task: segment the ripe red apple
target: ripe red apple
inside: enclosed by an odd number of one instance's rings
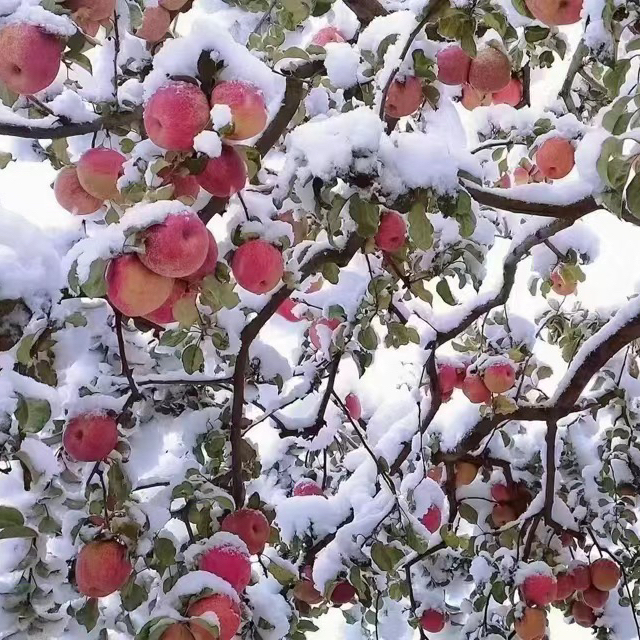
[[[185,281],[176,279],[171,292],[166,301],[157,309],[145,315],[144,318],[158,325],[164,325],[178,321],[174,314],[174,309],[177,302],[181,300],[190,300],[195,307],[196,292],[188,290],[188,286]]]
[[[557,589],[556,596],[556,602],[566,600],[575,593],[575,583],[573,577],[570,573],[563,573],[556,576]]]
[[[183,174],[177,171],[173,171],[167,167],[163,168],[157,175],[163,179],[162,186],[172,184],[174,188],[172,196],[176,200],[184,197],[188,197],[194,200],[198,197],[200,188],[196,176],[189,174]]]
[[[471,63],[471,58],[459,45],[451,45],[442,49],[437,53],[436,57],[438,68],[437,77],[440,82],[447,85],[460,85],[467,82]]]
[[[404,245],[407,229],[405,220],[400,214],[394,211],[386,211],[381,217],[378,230],[374,238],[377,247],[384,251],[393,252],[398,250]]]
[[[269,522],[262,512],[254,509],[242,508],[226,516],[221,523],[221,530],[236,534],[239,537],[245,542],[251,554],[261,554],[269,538],[270,528]]]
[[[233,147],[223,144],[220,156],[209,159],[203,171],[196,176],[201,187],[214,196],[221,198],[228,198],[241,190],[245,185],[247,177],[246,165],[238,152]]]
[[[247,83],[238,81],[220,82],[214,88],[211,95],[211,107],[218,104],[230,106],[234,131],[224,137],[234,140],[244,140],[257,135],[265,128],[267,120],[267,110],[262,92],[255,87]]]
[[[293,491],[293,496],[324,496],[324,493],[321,487],[315,482],[309,479],[302,479],[295,484]]]
[[[75,215],[87,215],[95,212],[102,206],[103,202],[86,192],[79,182],[76,168],[69,166],[62,169],[58,172],[54,184],[54,195],[58,204],[71,213]]]
[[[126,254],[110,260],[106,273],[107,294],[110,302],[125,315],[132,317],[143,316],[159,308],[168,298],[173,288],[174,280],[152,272],[143,265],[135,254]]]
[[[278,307],[276,311],[277,314],[290,322],[299,322],[303,319],[293,314],[293,308],[299,303],[290,298],[286,298]]]
[[[163,222],[152,226],[145,230],[142,236],[146,251],[140,255],[140,261],[149,269],[156,273],[169,277],[181,277],[190,275],[201,267],[207,255],[209,246],[209,234],[204,224],[196,214],[191,212],[168,215]]]
[[[533,16],[538,20],[549,26],[553,26],[573,24],[579,22],[583,4],[583,0],[525,0],[527,7]]]
[[[333,605],[340,606],[348,603],[352,601],[357,593],[355,589],[350,583],[343,581],[335,585],[330,596],[330,600]]]
[[[502,527],[510,522],[512,522],[517,518],[517,514],[512,506],[508,504],[496,504],[492,509],[491,519],[496,528]]]
[[[509,174],[505,173],[499,179],[495,185],[499,188],[510,188],[511,184],[511,180]]]
[[[570,572],[573,579],[576,591],[583,591],[587,589],[591,586],[591,576],[589,566],[582,564],[580,564],[573,567]]]
[[[609,597],[609,592],[598,589],[593,586],[582,592],[581,597],[586,604],[593,609],[602,609]]]
[[[472,59],[469,70],[469,84],[480,92],[488,92],[492,93],[497,92],[505,88],[508,84],[511,78],[511,64],[509,59],[505,53],[498,49],[491,46],[488,46],[479,51],[476,57]]]
[[[620,570],[617,564],[611,560],[606,558],[601,558],[590,564],[590,573],[591,583],[598,589],[604,591],[608,591],[613,589],[617,586],[621,576]]]
[[[118,439],[117,421],[110,412],[95,410],[76,416],[68,421],[63,436],[63,446],[66,452],[74,459],[81,462],[104,460],[116,446]]]
[[[595,624],[597,617],[593,610],[584,602],[580,600],[575,600],[572,605],[571,614],[577,624],[583,627],[591,627]]]
[[[445,614],[440,611],[432,609],[427,609],[422,614],[420,618],[420,623],[424,631],[432,633],[438,633],[444,629],[446,618]]]
[[[104,597],[120,589],[128,579],[133,569],[128,557],[127,547],[114,540],[91,541],[81,549],[77,557],[75,567],[75,574],[76,586],[79,592],[88,597]]]
[[[444,363],[437,366],[437,374],[438,384],[441,394],[446,395],[452,392],[457,385],[458,377],[456,368],[452,365]]]
[[[360,418],[362,413],[361,404],[358,396],[350,392],[345,399],[345,405],[348,412],[350,416],[354,421],[358,421]]]
[[[241,619],[239,606],[232,598],[224,594],[213,594],[200,599],[190,605],[187,611],[187,616],[192,617],[202,616],[209,612],[215,613],[218,618],[219,631],[220,633],[218,640],[231,640],[235,635],[240,625]],[[196,625],[197,621],[191,621],[190,626]]]
[[[471,111],[480,106],[489,106],[492,101],[492,94],[489,92],[481,92],[468,84],[464,84],[462,90],[461,103],[466,109]]]
[[[546,606],[555,600],[557,596],[557,585],[556,580],[552,575],[536,574],[526,577],[521,587],[523,596],[528,605],[536,605],[542,607]]]
[[[101,200],[111,200],[118,197],[117,181],[123,172],[122,166],[126,159],[122,154],[114,150],[102,147],[88,149],[80,159],[77,166],[77,177],[83,189],[92,196]]]
[[[115,9],[116,0],[66,0],[65,7],[83,16],[84,18],[99,22],[112,17]]]
[[[322,342],[321,335],[330,335],[341,323],[339,319],[335,318],[330,319],[326,318],[321,318],[314,321],[311,326],[309,332],[310,341],[315,349],[320,349]]]
[[[538,149],[535,157],[537,166],[544,177],[551,179],[562,179],[570,173],[575,163],[574,150],[573,146],[569,140],[559,137],[554,137],[546,140]]]
[[[521,81],[516,77],[512,77],[507,85],[502,89],[492,94],[492,100],[494,104],[507,104],[515,108],[522,100],[523,94],[523,87]]]
[[[515,383],[515,371],[512,365],[507,362],[502,363],[495,363],[490,365],[484,370],[483,375],[484,383],[489,391],[493,393],[504,393],[513,387]]]
[[[546,613],[544,609],[537,609],[526,607],[521,618],[516,618],[514,625],[516,634],[520,640],[538,640],[545,635],[547,621],[546,617]]]
[[[577,289],[577,282],[571,282],[564,279],[561,270],[557,269],[552,272],[550,277],[552,290],[559,295],[566,296],[574,294]]]
[[[462,385],[462,390],[464,394],[472,403],[481,404],[487,403],[491,401],[491,393],[485,384],[481,376],[477,374],[467,374]]]
[[[10,90],[20,94],[31,94],[36,93],[48,87],[55,79],[59,70],[63,44],[59,38],[34,25],[23,23],[12,23],[0,28],[0,49],[4,53],[0,58],[0,80]]]
[[[507,502],[511,501],[513,497],[511,489],[507,485],[501,484],[496,484],[491,487],[491,495],[493,499],[497,502]]]
[[[281,252],[272,245],[263,240],[250,240],[236,250],[233,257],[231,266],[234,277],[240,286],[249,291],[256,294],[263,294],[272,290],[282,278],[284,271],[284,265]]]
[[[455,484],[456,488],[469,485],[474,481],[477,475],[478,469],[474,464],[467,462],[459,462],[455,464]]]
[[[311,44],[324,47],[327,44],[332,42],[339,43],[345,42],[346,40],[342,33],[335,27],[331,26],[325,26],[316,33],[311,41]]]
[[[295,598],[310,605],[316,605],[323,601],[323,596],[315,587],[312,581],[307,579],[299,581],[294,587],[293,594]]]
[[[251,572],[249,556],[242,550],[232,545],[228,544],[211,548],[202,555],[199,560],[199,566],[200,570],[206,571],[214,574],[226,581],[239,593],[243,591],[250,582]]]
[[[433,533],[439,529],[441,524],[441,512],[440,508],[435,505],[431,505],[425,514],[420,518],[420,522],[424,525],[427,530]]]
[[[182,151],[189,151],[193,146],[194,137],[204,129],[209,120],[209,105],[206,95],[196,86],[188,82],[172,81],[160,87],[151,97],[144,108],[143,118],[145,127],[150,139],[157,145],[167,150]]]
[[[423,101],[422,85],[419,79],[414,76],[408,76],[403,80],[394,80],[389,89],[385,103],[385,114],[391,118],[398,118],[410,115],[419,109]]]
[[[196,271],[184,277],[187,282],[192,283],[200,282],[205,277],[214,273],[215,273],[218,256],[218,247],[215,238],[211,232],[207,230],[208,238],[208,244],[207,253],[203,263]]]
[[[147,7],[143,10],[142,22],[134,34],[149,43],[155,43],[161,40],[166,34],[169,29],[171,18],[169,11],[161,6]]]

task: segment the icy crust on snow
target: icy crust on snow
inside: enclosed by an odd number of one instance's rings
[[[65,257],[63,261],[63,267],[67,272],[75,260],[77,260],[77,273],[81,283],[88,279],[91,265],[98,258],[106,259],[124,253],[126,238],[134,232],[164,221],[167,216],[173,214],[187,214],[192,213],[188,207],[179,201],[159,201],[154,203],[137,204],[128,209],[119,222],[100,228],[97,234],[86,238],[75,244]]]

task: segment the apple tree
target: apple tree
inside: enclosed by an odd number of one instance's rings
[[[545,640],[552,609],[601,640],[640,639],[640,544],[636,497],[640,488],[640,296],[612,309],[592,308],[580,297],[581,285],[599,253],[590,218],[605,213],[630,229],[640,225],[640,5],[605,0],[3,0],[0,18],[2,167],[47,163],[56,174],[37,226],[9,211],[0,212],[0,638],[74,638],[158,640],[302,639],[342,616],[352,638],[441,638]],[[44,222],[55,206],[68,213],[64,231]]]

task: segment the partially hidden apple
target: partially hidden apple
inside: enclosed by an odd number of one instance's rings
[[[80,551],[77,557],[75,567],[75,578],[78,591],[88,597],[96,598],[106,596],[120,589],[125,583],[131,574],[132,566],[128,556],[127,548],[115,540],[95,540],[85,545]]]
[[[248,508],[242,508],[226,516],[221,523],[221,530],[233,533],[243,540],[252,554],[261,554],[269,537],[270,527],[268,520],[263,513],[257,510]]]
[[[196,176],[200,186],[212,195],[221,198],[228,198],[244,188],[247,178],[247,169],[244,161],[238,152],[233,147],[223,144],[220,156],[209,158],[202,172]]]
[[[239,81],[220,82],[214,88],[211,95],[211,107],[219,104],[228,106],[231,112],[233,127],[233,131],[224,137],[233,140],[244,140],[257,135],[265,128],[267,120],[267,112],[264,98],[262,92],[251,84]]]
[[[61,169],[57,175],[54,184],[54,195],[58,204],[74,215],[87,215],[95,212],[102,206],[103,201],[89,194],[82,186],[79,181],[76,168],[69,166]]]

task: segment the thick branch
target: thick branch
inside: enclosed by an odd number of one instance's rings
[[[546,468],[545,499],[543,513],[547,525],[552,525],[553,521],[553,506],[555,498],[555,482],[556,470],[555,457],[556,449],[557,421],[550,418],[547,422],[546,447]]]
[[[376,0],[345,0],[345,4],[353,11],[360,22],[362,27],[366,27],[374,18],[381,16],[387,15],[387,10]]]

